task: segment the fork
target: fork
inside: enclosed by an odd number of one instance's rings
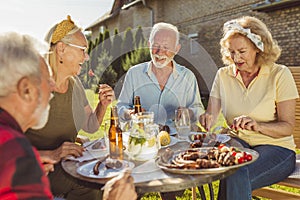
[[[217,131],[222,134],[227,134],[233,137],[237,137],[237,138],[239,137],[238,133],[239,132],[235,130],[229,127],[230,126],[225,127],[221,126],[219,126],[215,127],[212,131],[213,132],[217,132]]]
[[[98,140],[97,139],[93,141],[88,144],[84,145],[83,143],[82,147],[86,148],[95,144]]]

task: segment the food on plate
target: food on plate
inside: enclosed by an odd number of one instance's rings
[[[197,149],[189,149],[178,154],[174,156],[171,160],[167,165],[168,168],[189,169],[196,169],[215,168],[235,165],[244,163],[252,160],[252,155],[249,153],[240,150],[234,147],[228,147],[221,143],[218,147],[214,147],[210,149],[206,152],[202,152]]]
[[[167,125],[165,125],[159,124],[159,131],[165,131],[169,133],[170,135],[170,127]]]
[[[194,133],[189,136],[191,141],[190,146],[192,148],[199,148],[203,146],[203,143],[206,143],[206,146],[214,146],[216,147],[221,144],[219,143],[221,142],[217,141],[217,135],[212,133],[210,134],[202,133],[204,132],[199,133],[195,132],[197,133]]]
[[[165,146],[170,144],[171,140],[169,133],[166,131],[160,131],[158,135],[159,143],[160,141],[161,146]]]
[[[114,159],[107,159],[105,164],[106,168],[115,169],[121,168],[122,166],[122,162],[118,160]]]
[[[202,147],[203,144],[204,143],[199,140],[195,140],[195,141],[190,143],[190,147],[193,148],[198,148]]]
[[[200,140],[202,143],[206,137],[206,133],[202,133],[200,134],[194,134],[193,137],[194,142],[196,140]]]
[[[96,175],[100,174],[99,173],[99,168],[101,164],[102,163],[107,159],[108,155],[104,157],[103,158],[98,160],[95,164],[93,168],[93,173]]]
[[[100,139],[102,140],[98,140],[95,144],[92,145],[91,149],[95,150],[96,149],[106,149],[106,147],[104,139]]]

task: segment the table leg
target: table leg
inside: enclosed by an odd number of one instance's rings
[[[202,185],[198,187],[199,192],[202,200],[206,200],[205,192],[204,189],[203,185]]]
[[[192,187],[192,200],[196,200],[197,199],[196,194],[196,187]]]
[[[212,183],[210,183],[208,184],[210,193],[210,199],[213,200],[214,200],[214,194],[213,187]]]

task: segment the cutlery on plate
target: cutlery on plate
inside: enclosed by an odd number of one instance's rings
[[[237,137],[238,138],[239,136],[238,131],[235,130],[229,127],[230,126],[225,127],[221,126],[218,126],[216,127],[211,131],[215,133],[226,134],[233,137]]]
[[[95,144],[98,140],[97,139],[93,141],[92,141],[89,143],[87,144],[85,143],[81,146],[85,148],[86,148]]]

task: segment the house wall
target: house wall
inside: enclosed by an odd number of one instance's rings
[[[300,66],[300,6],[269,12],[261,12],[253,11],[251,6],[256,3],[264,2],[264,0],[226,0],[222,1],[218,0],[147,0],[147,5],[154,9],[154,23],[163,21],[176,25],[181,33],[186,36],[189,34],[195,33],[199,34],[196,40],[210,56],[213,62],[213,65],[210,59],[197,60],[197,56],[185,54],[183,59],[196,59],[191,62],[197,65],[187,64],[196,74],[201,85],[204,82],[206,86],[201,86],[200,89],[207,92],[210,88],[217,68],[223,66],[221,59],[219,41],[221,37],[221,30],[225,21],[245,15],[256,16],[267,24],[273,36],[282,48],[282,54],[278,62],[290,66]],[[145,7],[140,3],[126,10],[121,10],[119,14],[105,22],[108,29],[112,31],[117,27],[120,33],[128,27],[134,27],[138,26],[147,27],[151,26],[151,14],[149,9]],[[206,65],[206,67],[201,67],[201,65]]]

